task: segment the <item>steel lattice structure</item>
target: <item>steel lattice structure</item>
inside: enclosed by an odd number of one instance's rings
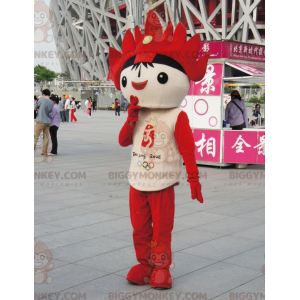
[[[136,24],[142,28],[149,8],[156,10],[164,23],[170,19],[175,27],[179,21],[184,23],[190,36],[199,33],[202,41],[221,40],[233,40],[260,44],[264,44],[265,22],[264,0],[161,0],[157,1],[135,0],[52,0],[50,6],[53,13],[54,26],[53,31],[61,65],[62,71],[70,73],[72,78],[78,80],[106,80],[109,68],[107,59],[109,46],[120,50],[125,31],[129,28],[133,29]]]

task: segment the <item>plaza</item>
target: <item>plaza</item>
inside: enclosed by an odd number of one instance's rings
[[[204,204],[191,199],[189,184],[186,182],[184,166],[180,185],[175,188],[175,222],[172,236],[173,268],[171,272],[173,279],[173,287],[169,290],[154,289],[147,285],[140,286],[127,282],[126,276],[130,268],[137,263],[132,238],[132,228],[129,215],[129,185],[125,175],[129,171],[130,157],[130,147],[124,148],[119,146],[118,139],[119,132],[127,117],[127,113],[121,112],[121,117],[115,116],[113,111],[96,111],[89,120],[83,110],[77,110],[76,115],[78,123],[61,123],[58,132],[58,155],[44,160],[37,149],[35,153],[35,241],[44,243],[53,255],[54,268],[46,274],[54,279],[50,284],[35,284],[35,299],[47,299],[55,293],[59,293],[59,299],[129,299],[138,297],[149,298],[163,294],[169,299],[176,293],[183,299],[192,299],[191,294],[195,293],[193,299],[212,299],[216,300],[231,299],[243,299],[241,295],[259,295],[257,299],[263,299],[265,279],[264,272],[265,257],[264,238],[264,204],[265,190],[264,181],[265,165],[249,165],[247,169],[226,168],[199,166]]]

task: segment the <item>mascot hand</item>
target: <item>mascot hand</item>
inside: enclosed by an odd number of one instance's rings
[[[191,182],[190,185],[191,191],[191,195],[193,200],[197,199],[200,203],[203,203],[203,197],[201,191],[201,186],[200,182]]]
[[[130,104],[128,108],[128,116],[127,120],[130,122],[134,122],[133,123],[138,121],[139,110],[141,109],[141,106],[137,105],[139,100],[138,99],[136,96],[132,96],[131,94],[130,99]]]

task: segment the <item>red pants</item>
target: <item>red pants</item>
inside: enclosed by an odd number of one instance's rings
[[[75,109],[71,109],[71,123],[74,119],[75,122],[77,122],[77,119],[74,114],[76,110]]]
[[[175,205],[174,186],[158,191],[148,192],[142,192],[130,186],[130,211],[131,221],[133,228],[133,238],[136,255],[138,262],[145,265],[157,265],[155,262],[151,263],[150,258],[153,260],[157,259],[165,262],[165,264],[160,267],[167,269],[171,264],[172,259],[171,248],[171,233],[173,229],[175,209]],[[149,246],[152,240],[152,250]],[[157,248],[155,246],[157,242]]]

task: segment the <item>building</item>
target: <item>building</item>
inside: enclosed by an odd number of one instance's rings
[[[263,45],[265,37],[265,0],[161,0],[157,1],[152,0],[52,0],[50,6],[53,13],[54,26],[53,31],[61,65],[62,72],[69,72],[74,80],[106,80],[109,68],[107,57],[109,46],[120,50],[125,31],[129,28],[133,29],[136,24],[143,28],[147,13],[150,8],[156,11],[164,22],[171,20],[174,26],[181,21],[186,27],[190,36],[200,32],[202,41],[223,40],[233,40]]]

